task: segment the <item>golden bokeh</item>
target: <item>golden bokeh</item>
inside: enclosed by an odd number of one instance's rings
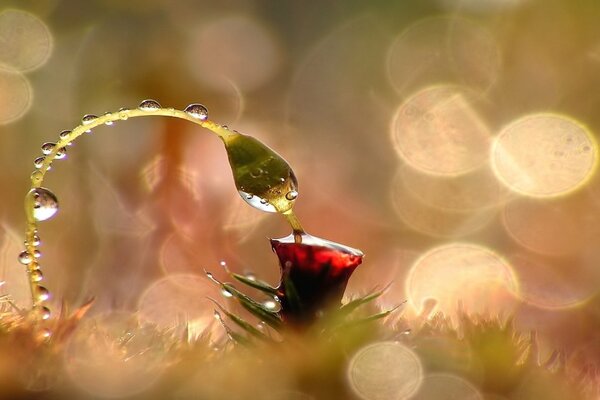
[[[588,130],[575,120],[559,115],[542,113],[529,115],[512,122],[504,128],[495,139],[492,148],[492,164],[499,180],[510,189],[522,195],[537,197],[548,197],[564,195],[583,185],[595,171],[598,161],[598,150],[596,141]]]
[[[347,372],[350,385],[354,393],[363,400],[386,400],[390,399],[399,400],[411,398],[419,388],[423,379],[423,369],[419,357],[409,348],[398,342],[378,342],[364,347],[355,354],[350,361]]]
[[[22,72],[30,71],[38,68],[45,64],[52,53],[53,47],[53,38],[50,30],[46,24],[39,18],[33,14],[24,10],[12,9],[6,9],[0,12],[0,69],[6,69],[1,65],[5,65],[15,70]]]
[[[419,312],[423,307],[426,301],[433,299],[436,303],[436,309],[447,315],[456,316],[459,306],[469,313],[480,313],[487,312],[498,313],[506,315],[514,309],[517,300],[513,296],[519,292],[519,284],[510,264],[496,253],[478,245],[466,243],[449,243],[432,249],[425,253],[413,264],[406,279],[405,288],[408,301],[411,306]]]
[[[437,175],[457,175],[469,172],[483,165],[487,161],[491,133],[476,109],[476,103],[480,100],[475,92],[459,86],[446,85],[430,87],[420,91],[409,98],[397,109],[391,127],[392,141],[399,157],[413,168],[425,172]]]

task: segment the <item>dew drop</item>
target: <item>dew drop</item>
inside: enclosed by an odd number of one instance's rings
[[[150,99],[148,99],[141,102],[138,107],[140,110],[148,112],[159,110],[161,106],[156,100]]]
[[[230,298],[234,296],[233,295],[230,290],[224,287],[225,288],[222,288],[221,293],[224,297]]]
[[[49,219],[55,215],[58,210],[58,200],[56,196],[49,190],[45,188],[40,187],[31,190],[29,194],[33,199],[33,216],[36,221],[44,221]]]
[[[38,250],[34,250],[33,255],[35,259],[39,259],[41,256],[41,252]]]
[[[38,246],[41,244],[41,240],[39,236],[40,235],[34,234],[33,236],[32,245],[37,247]]]
[[[298,196],[298,192],[294,190],[287,192],[285,196],[287,200],[291,201],[295,200]]]
[[[45,157],[43,156],[39,157],[37,157],[34,161],[34,167],[39,169],[40,168],[43,166],[43,162],[45,161]]]
[[[263,303],[264,306],[271,311],[277,312],[281,310],[281,304],[277,301],[273,299],[272,301],[271,299],[264,302]]]
[[[203,121],[207,120],[208,118],[208,111],[206,107],[200,104],[194,103],[196,104],[191,104],[186,107],[184,111],[185,112],[193,118],[199,119]]]
[[[39,318],[43,320],[47,320],[50,318],[51,314],[50,310],[47,307],[43,306],[37,306],[33,308],[33,310],[34,314]]]
[[[35,171],[31,174],[30,178],[33,183],[37,183],[41,182],[43,178],[43,174],[42,172],[38,170],[39,171]]]
[[[67,154],[67,151],[65,147],[61,147],[57,152],[55,158],[56,159],[60,160],[66,158]]]
[[[43,154],[46,155],[50,154],[56,145],[55,143],[49,142],[45,142],[41,147],[41,149]]]
[[[256,178],[260,177],[263,173],[263,170],[259,168],[256,168],[250,172],[251,177]]]
[[[52,333],[49,328],[45,328],[40,331],[40,339],[45,340],[49,339],[52,335]],[[50,314],[48,314],[48,317],[42,319],[48,319],[50,316]]]
[[[214,315],[215,320],[222,322],[222,318],[220,314],[217,310],[214,310],[213,317]]]
[[[265,199],[259,197],[250,193],[244,192],[243,190],[239,190],[238,192],[244,201],[251,206],[265,212],[270,212],[272,213],[277,212],[277,209]]]
[[[60,132],[59,137],[59,138],[63,140],[68,138],[71,133],[71,131],[69,130],[64,130]]]
[[[30,277],[33,282],[39,282],[43,280],[43,275],[41,271],[39,270],[34,270],[30,272]]]
[[[110,120],[106,120],[104,124],[107,126],[110,126],[114,124],[114,121]],[[103,117],[106,117],[110,115],[112,113],[108,112],[104,114]]]
[[[245,278],[251,281],[256,281],[256,275],[254,273],[250,272],[249,272],[245,274]]]
[[[124,121],[128,119],[128,114],[126,113],[130,110],[126,108],[120,108],[118,112],[119,119]]]
[[[42,286],[36,286],[35,291],[36,299],[41,302],[47,301],[50,297],[50,295],[49,290]]]
[[[90,114],[86,114],[82,119],[82,121],[81,121],[83,125],[89,125],[93,123],[98,117],[96,115]]]
[[[30,264],[33,260],[33,258],[30,253],[26,251],[22,251],[19,255],[18,258],[19,262],[24,265],[26,265]]]

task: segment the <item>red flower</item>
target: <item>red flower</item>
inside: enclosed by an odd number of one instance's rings
[[[332,242],[303,234],[301,243],[296,242],[293,235],[280,239],[271,239],[271,244],[279,259],[281,270],[281,282],[278,288],[278,296],[281,301],[282,308],[280,313],[284,321],[296,326],[309,324],[328,307],[340,304],[349,278],[355,269],[362,261],[363,255],[361,251]]]

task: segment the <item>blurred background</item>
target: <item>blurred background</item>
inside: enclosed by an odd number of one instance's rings
[[[600,121],[600,3],[595,0],[429,0],[317,2],[281,2],[257,0],[227,0],[218,2],[133,0],[49,1],[0,1],[0,245],[0,294],[8,294],[23,308],[30,302],[26,276],[15,258],[22,246],[24,220],[22,202],[41,143],[57,140],[59,131],[76,127],[82,116],[136,106],[142,99],[153,98],[166,107],[182,108],[196,101],[209,107],[211,119],[266,142],[292,164],[301,185],[296,211],[309,233],[362,249],[368,256],[351,279],[348,297],[391,283],[381,305],[394,306],[407,299],[406,315],[417,315],[429,299],[435,299],[435,309],[452,317],[460,303],[469,312],[514,317],[519,331],[537,330],[543,355],[558,347],[581,355],[600,355],[600,178],[597,173]],[[196,126],[176,120],[149,118],[116,123],[77,140],[66,159],[55,163],[44,184],[60,197],[59,214],[41,227],[43,272],[56,309],[62,301],[74,307],[95,296],[94,314],[110,310],[139,311],[140,318],[165,326],[188,319],[200,332],[212,318],[214,288],[203,278],[203,268],[218,271],[223,260],[236,272],[254,273],[275,284],[279,270],[266,238],[286,236],[290,231],[282,217],[252,209],[237,195],[221,141]]]

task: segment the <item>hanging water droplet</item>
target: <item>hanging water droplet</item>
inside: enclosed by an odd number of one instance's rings
[[[58,160],[66,158],[67,154],[67,151],[65,147],[63,147],[59,149],[56,154],[55,159],[59,159]]]
[[[47,301],[50,297],[50,295],[49,290],[42,286],[36,286],[35,291],[36,299],[41,302]]]
[[[95,115],[91,114],[88,114],[84,115],[81,121],[82,123],[82,125],[89,125],[93,123],[98,117]]]
[[[294,201],[298,196],[298,192],[294,190],[292,190],[285,194],[286,199],[290,201]]]
[[[34,234],[33,236],[32,245],[37,247],[38,246],[41,244],[41,240],[39,236],[40,235]]]
[[[25,250],[26,251],[23,251],[19,254],[18,259],[21,264],[26,265],[30,264],[33,260],[33,258],[29,252]]]
[[[64,130],[60,132],[59,137],[59,138],[63,140],[68,138],[71,133],[71,131],[69,130]]]
[[[38,249],[34,250],[33,255],[35,259],[39,259],[41,257],[41,253]]]
[[[104,124],[108,126],[110,126],[114,124],[114,121],[110,120],[106,120]],[[103,116],[104,117],[106,117],[110,115],[111,114],[110,112],[106,112]]]
[[[43,275],[41,271],[39,270],[34,270],[30,272],[30,277],[33,282],[39,282],[43,280]]]
[[[266,212],[273,212],[271,213],[277,212],[276,208],[265,199],[259,197],[255,195],[239,190],[238,192],[242,198],[245,202],[253,207]]]
[[[34,163],[34,167],[39,169],[40,168],[43,166],[43,162],[45,161],[45,157],[44,156],[40,156],[35,159],[33,163]]]
[[[208,111],[206,107],[200,104],[194,103],[196,104],[191,104],[187,106],[184,110],[184,112],[185,112],[193,118],[199,119],[203,121],[207,120],[208,118]]]
[[[55,143],[51,142],[45,142],[41,147],[42,152],[45,156],[46,155],[50,154],[56,145]]]
[[[254,273],[250,272],[249,272],[245,274],[245,276],[248,280],[252,281],[256,281],[256,275]]]
[[[221,290],[221,294],[225,297],[229,298],[233,297],[233,295],[230,290],[225,287],[224,286]]]
[[[51,191],[45,188],[39,187],[31,190],[27,195],[32,197],[33,218],[37,221],[44,221],[54,216],[58,210],[58,199]]]
[[[138,107],[140,110],[148,112],[159,110],[161,106],[158,102],[152,99],[148,99],[141,102]]]

